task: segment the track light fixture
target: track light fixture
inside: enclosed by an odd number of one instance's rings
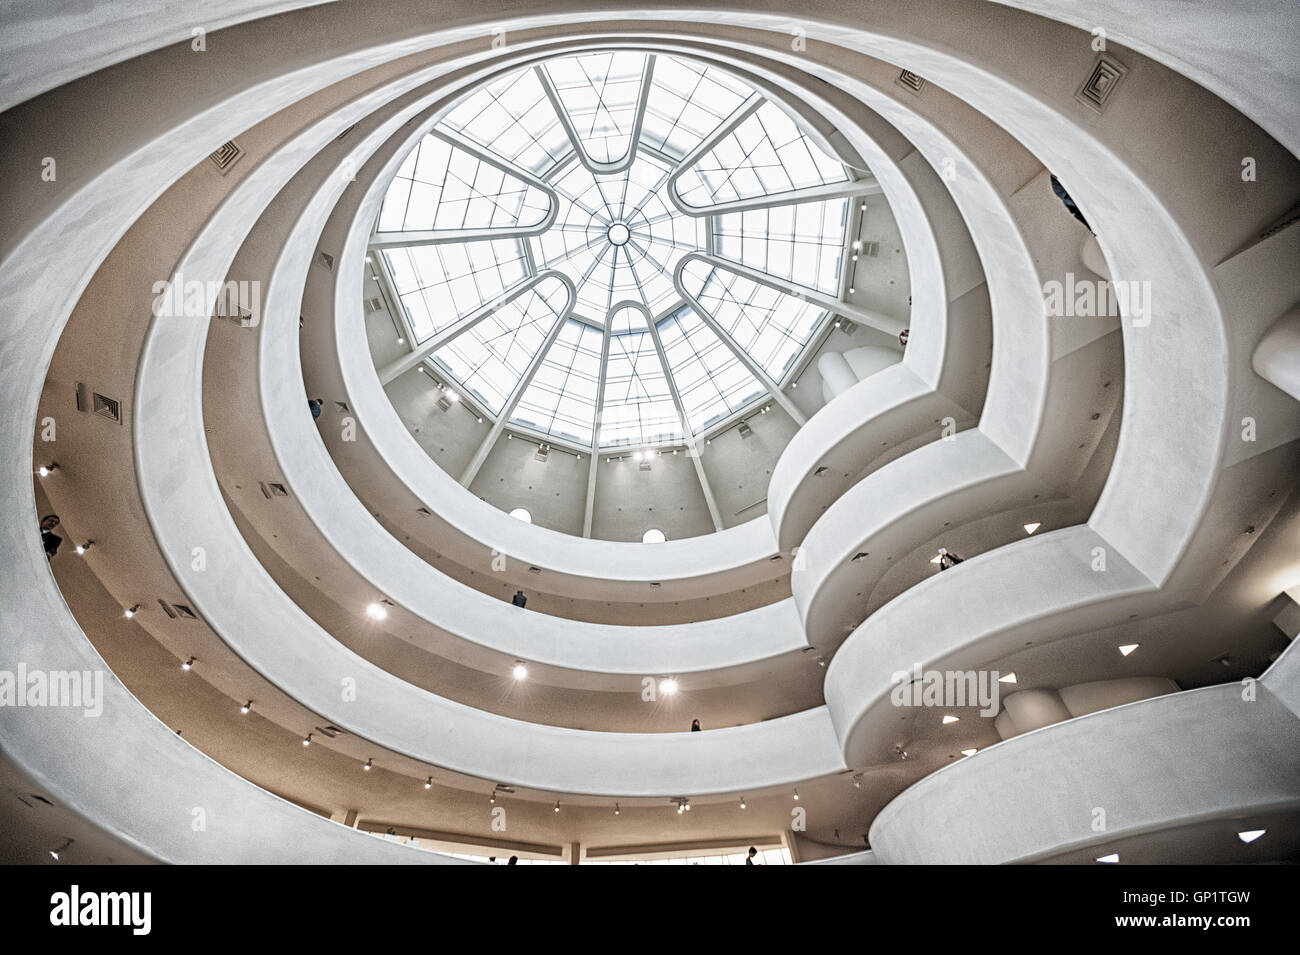
[[[54,471],[58,469],[59,465],[55,462],[52,462],[46,465],[41,465],[38,469],[39,476],[43,478],[48,476]]]
[[[559,814],[560,810],[560,802],[557,800],[554,807],[554,812]]]
[[[190,657],[187,661],[182,664],[182,671],[188,672],[192,669],[195,662],[196,662],[194,657]]]
[[[136,613],[140,610],[140,605],[136,604],[128,608],[124,611],[124,617],[128,619],[133,618]]]
[[[426,781],[424,785],[424,790],[430,790],[432,786],[432,778],[433,777],[429,776]]]
[[[373,765],[373,758],[368,758],[366,762],[363,766],[363,770],[368,772],[372,769]]]
[[[245,704],[240,707],[240,713],[246,715],[250,712],[253,702],[250,698]]]
[[[77,545],[75,549],[76,554],[80,556],[84,555],[94,544],[94,540],[88,540],[83,544]]]
[[[73,844],[74,840],[70,838],[67,839],[55,849],[50,851],[51,856],[55,862],[59,861],[62,853],[63,853]]]
[[[308,733],[302,741],[302,746],[306,747],[310,746],[313,733]]]

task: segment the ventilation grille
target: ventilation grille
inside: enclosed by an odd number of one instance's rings
[[[288,497],[289,495],[285,486],[280,483],[260,482],[261,491],[268,500],[274,497]]]
[[[753,432],[752,428],[745,422],[742,422],[737,429],[742,438],[748,438],[752,436]]]
[[[367,312],[375,312],[381,310],[383,306],[382,299],[378,297],[372,297],[366,301]]]
[[[652,470],[651,463],[648,461],[641,461],[639,464],[639,470],[642,471],[647,471],[647,472]]]
[[[439,397],[437,404],[440,409],[445,412],[451,408],[452,402],[444,395]]]
[[[184,619],[193,620],[197,619],[197,615],[192,608],[186,605],[178,604],[171,604],[160,598],[158,602],[160,606],[170,619]]]
[[[323,251],[318,250],[317,262],[328,270],[332,271],[334,267],[334,257]]]
[[[93,394],[93,405],[94,413],[115,422],[120,422],[120,405],[118,401],[97,393]]]
[[[244,154],[242,149],[232,140],[225,143],[210,155],[209,159],[224,176],[229,170]]]
[[[914,93],[919,93],[923,87],[925,82],[922,78],[907,70],[902,70],[896,82]]]
[[[316,732],[329,738],[336,738],[342,735],[346,735],[346,731],[332,725],[314,727]]]
[[[1110,97],[1127,71],[1125,67],[1109,57],[1102,55],[1098,59],[1091,73],[1076,94],[1076,99],[1098,112],[1103,111]]]
[[[819,466],[814,473],[814,477],[821,477],[829,470],[829,466]]]
[[[535,460],[545,464],[549,458],[549,447],[544,445],[539,445],[534,455]]]
[[[865,241],[861,243],[860,255],[874,257],[878,256],[879,250],[879,241]]]

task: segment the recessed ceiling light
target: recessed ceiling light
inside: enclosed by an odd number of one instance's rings
[[[1237,833],[1238,838],[1244,843],[1248,844],[1254,841],[1266,833],[1266,829],[1250,830]]]
[[[527,678],[528,674],[528,670],[527,666],[521,663],[516,663],[512,669],[512,677],[517,681],[521,681]]]
[[[942,558],[942,554],[937,554],[928,561],[933,564],[939,564]]]
[[[979,751],[975,748],[971,748],[969,749],[965,749],[961,751],[962,755],[966,757],[972,756]]]
[[[671,678],[667,678],[660,681],[659,686],[660,693],[665,696],[673,696],[678,690],[679,686],[676,680]]]
[[[1139,648],[1140,644],[1136,644],[1120,645],[1118,648],[1119,652],[1124,656],[1128,656],[1134,651]]]
[[[1111,864],[1119,862],[1119,855],[1116,853],[1096,858],[1096,862]]]
[[[958,722],[959,721],[959,717],[951,715],[944,715],[941,722],[945,725]]]
[[[387,615],[387,611],[380,603],[372,603],[367,606],[366,611],[367,616],[374,620],[379,621],[386,619]]]
[[[1041,527],[1041,522],[1031,522],[1023,525],[1025,532],[1031,535]]]
[[[1013,672],[999,677],[998,683],[1017,684],[1017,679],[1016,674]]]

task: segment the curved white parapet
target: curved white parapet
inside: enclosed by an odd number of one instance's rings
[[[402,155],[421,129],[390,138],[408,119],[444,93],[428,93],[400,110],[385,108],[362,121],[348,140],[330,144],[277,196],[244,242],[227,275],[205,275],[197,263],[185,263],[177,270],[188,277],[253,282],[263,290],[261,321],[257,329],[259,388],[249,389],[240,380],[223,378],[209,386],[208,403],[221,410],[208,438],[231,480],[254,481],[256,474],[282,473],[293,496],[258,532],[269,543],[274,528],[279,548],[293,548],[295,525],[306,548],[319,533],[368,585],[369,592],[398,603],[451,637],[498,655],[485,664],[503,674],[517,658],[587,674],[708,674],[690,685],[698,689],[710,680],[732,683],[753,677],[741,668],[806,647],[792,602],[787,600],[723,618],[674,625],[628,626],[589,623],[522,611],[444,575],[391,536],[359,501],[337,471],[303,406],[298,317],[304,282],[320,230],[342,185],[331,174],[341,165],[361,170],[357,181],[368,184],[367,171]],[[240,330],[228,325],[207,342],[238,362]],[[445,642],[437,649],[456,660],[484,663],[484,656]],[[238,194],[266,188],[259,170],[238,185],[229,201],[239,204]],[[299,504],[311,523],[286,526],[286,512]],[[217,243],[232,251],[239,240],[236,232],[221,232]],[[269,441],[247,431],[247,421],[262,419]],[[382,140],[375,162],[368,161],[373,144]]]
[[[1045,861],[1091,846],[1101,855],[1119,841],[1188,824],[1283,812],[1300,813],[1300,721],[1265,690],[1251,700],[1241,684],[1228,684],[1156,697],[1061,722],[997,744],[924,778],[887,804],[870,827],[870,844],[880,862],[892,864],[990,864]],[[1230,836],[1220,850],[1225,857],[1237,842]],[[1176,855],[1161,862],[1189,861]]]
[[[1255,372],[1300,402],[1300,306],[1296,306],[1276,321],[1259,341],[1252,356],[1252,365]]]

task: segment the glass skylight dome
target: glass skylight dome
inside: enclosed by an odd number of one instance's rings
[[[385,196],[371,244],[416,352],[484,416],[510,430],[579,450],[692,443],[718,423],[777,396],[848,290],[846,263],[855,197],[878,190],[874,180],[836,159],[780,106],[729,73],[680,57],[615,50],[563,57],[521,70],[474,91],[454,107],[403,161]]]

